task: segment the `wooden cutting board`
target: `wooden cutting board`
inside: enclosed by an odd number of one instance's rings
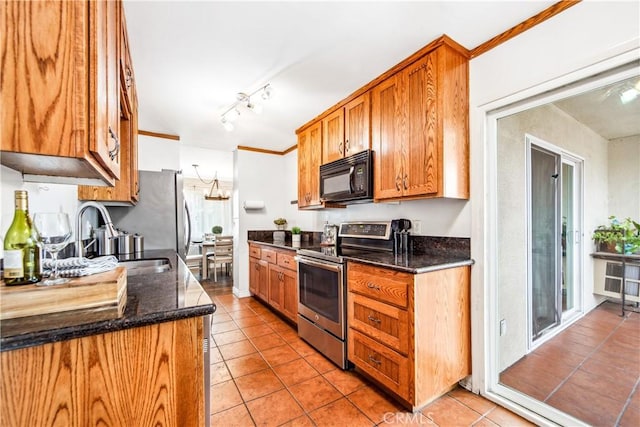
[[[116,269],[106,272],[78,278],[73,278],[65,284],[50,286],[25,285],[19,286],[6,286],[4,281],[0,282],[0,319],[6,319],[93,308],[104,308],[113,307],[119,317],[123,314],[127,298],[127,276],[125,267],[117,267]]]

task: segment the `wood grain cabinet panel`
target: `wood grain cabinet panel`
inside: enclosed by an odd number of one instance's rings
[[[351,329],[348,336],[349,359],[359,368],[377,380],[400,397],[409,402],[412,397],[412,382],[409,375],[412,371],[409,366],[409,359],[403,356],[361,333],[355,330]]]
[[[392,349],[406,356],[409,350],[409,320],[407,311],[351,292],[348,296],[348,317],[351,321],[349,326],[383,343]]]
[[[276,310],[294,322],[297,322],[298,302],[297,263],[294,258],[296,252],[289,250],[281,249],[270,246],[266,247],[255,243],[250,243],[249,272],[249,288],[252,295],[256,296]]]
[[[348,263],[349,290],[383,302],[395,305],[401,308],[407,308],[409,303],[409,293],[414,279],[412,274],[405,273],[384,268],[376,267],[355,263]]]
[[[305,131],[298,134],[298,208],[304,208],[320,206],[319,187],[319,169],[322,158],[322,121],[318,122],[306,129]]]
[[[26,181],[88,183],[112,186],[120,175],[120,153],[119,84],[118,71],[121,1],[99,1],[6,2],[0,10],[0,29],[6,40],[2,43],[1,96],[3,108],[3,125],[1,131],[1,161],[3,165],[22,172]]]
[[[78,200],[91,200],[107,202],[120,202],[128,204],[135,204],[139,198],[138,147],[138,104],[132,62],[128,42],[127,28],[124,13],[121,13],[121,31],[119,39],[120,55],[118,63],[119,67],[120,82],[119,86],[120,154],[121,171],[120,177],[115,183],[114,187],[94,186],[78,185]]]
[[[444,42],[433,50],[372,88],[372,149],[376,152],[374,200],[410,199],[430,197],[442,197],[468,199],[469,193],[468,150],[468,60],[466,54]]]
[[[205,415],[204,397],[203,319],[197,317],[168,322],[0,353],[0,363],[2,374],[0,381],[0,426],[42,426],[46,425],[85,426],[107,425],[114,426],[189,426],[204,425]]]
[[[344,108],[344,130],[345,134],[344,153],[345,157],[353,155],[371,148],[370,129],[371,125],[370,120],[370,92],[365,92],[364,94],[346,104]]]
[[[348,296],[348,359],[375,381],[397,396],[402,403],[413,410],[423,407],[455,386],[459,380],[470,374],[470,270],[468,266],[441,270],[415,275],[348,261],[347,278]],[[375,288],[366,285],[375,282]]]
[[[344,157],[356,154],[371,147],[370,134],[370,94],[367,92],[340,107],[322,119],[323,132],[322,139],[322,164],[328,163]]]

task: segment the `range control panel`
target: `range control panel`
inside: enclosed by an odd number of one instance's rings
[[[391,232],[391,221],[364,221],[362,222],[348,222],[340,224],[339,237],[365,238],[374,239],[389,239]]]

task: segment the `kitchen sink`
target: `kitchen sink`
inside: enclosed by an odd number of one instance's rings
[[[171,265],[168,258],[159,258],[155,259],[146,259],[124,260],[119,261],[118,266],[123,266],[127,268],[127,274],[128,276],[144,274],[159,273],[171,270]]]

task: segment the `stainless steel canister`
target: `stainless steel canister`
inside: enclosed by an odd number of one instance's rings
[[[95,232],[97,243],[97,249],[98,255],[102,256],[107,255],[112,255],[117,253],[118,245],[118,237],[113,237],[109,238],[105,237],[105,227],[100,227],[95,230]]]
[[[127,233],[123,233],[118,236],[118,254],[123,255],[134,254],[134,236]]]
[[[144,251],[144,238],[143,236],[136,233],[133,237],[134,241],[134,251],[136,256],[141,256]]]

